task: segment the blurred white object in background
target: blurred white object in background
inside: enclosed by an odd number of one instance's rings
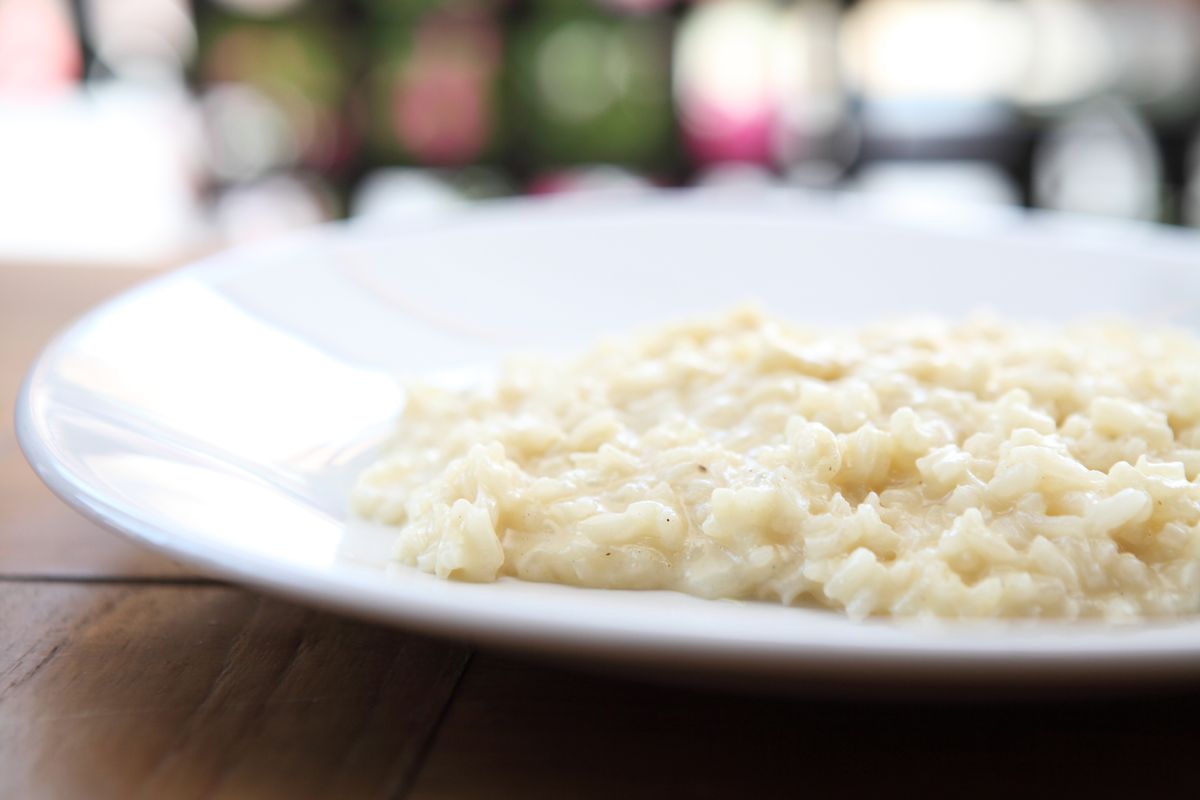
[[[1028,57],[1012,90],[1012,96],[1018,102],[1034,108],[1049,108],[1095,96],[1108,88],[1116,80],[1117,61],[1114,42],[1096,3],[1089,0],[1020,0],[1017,4],[1025,30]]]
[[[212,210],[213,221],[224,244],[241,243],[269,237],[328,221],[335,216],[335,204],[330,190],[316,179],[306,179],[290,174],[276,174],[254,181],[230,187],[218,197]]]
[[[92,0],[87,4],[99,56],[113,70],[156,80],[138,82],[101,80],[85,91],[77,85],[83,71],[83,58],[66,2],[59,0],[0,0],[0,254],[6,260],[71,261],[92,264],[114,262],[150,265],[185,254],[203,239],[199,194],[202,171],[196,121],[182,81],[183,64],[196,43],[184,0]],[[149,68],[148,63],[164,64],[169,53],[175,60],[163,68]]]
[[[1023,19],[1028,57],[1023,73],[1012,93],[1013,99],[1033,112],[1055,113],[1067,106],[1111,93],[1121,94],[1141,104],[1161,107],[1153,110],[1172,115],[1193,112],[1200,98],[1196,77],[1200,69],[1200,5],[1193,0],[1030,0],[1018,0],[1016,5]]]
[[[255,87],[244,84],[216,84],[204,93],[200,105],[205,131],[207,165],[215,177],[229,181],[247,181],[263,176],[273,169],[293,165],[299,153],[299,144],[285,114],[279,106]]]
[[[198,42],[187,0],[86,0],[84,18],[98,60],[105,69],[124,80],[181,82],[185,67],[194,55]]]
[[[203,237],[199,196],[199,138],[190,104],[181,91],[162,88],[153,91],[125,84],[107,83],[94,86],[90,91],[71,90],[58,95],[25,96],[0,93],[0,251],[6,259],[69,260],[90,263],[120,262],[149,264],[173,258],[199,245]]]
[[[1194,0],[1118,0],[1097,5],[1105,13],[1117,65],[1115,85],[1118,91],[1141,104],[1159,106],[1156,110],[1167,115],[1194,114],[1200,95],[1197,77],[1200,73],[1200,7]]]
[[[864,96],[878,99],[925,98],[976,100],[998,99],[1009,91],[1030,56],[1016,5],[1000,0],[864,0],[848,10],[842,27],[839,45],[843,67],[852,86]]]
[[[748,163],[721,163],[710,166],[698,173],[695,179],[695,185],[710,191],[753,192],[770,188],[778,183],[775,175],[768,169],[759,165]]]
[[[1132,106],[1113,97],[1088,104],[1054,125],[1035,153],[1033,187],[1036,205],[1053,210],[1155,221],[1161,214],[1162,170],[1156,145],[1147,124]]]
[[[373,171],[360,183],[351,201],[350,212],[355,219],[375,223],[428,218],[462,208],[467,200],[446,182],[427,170],[404,168],[389,168]]]
[[[547,173],[536,178],[528,188],[532,194],[574,194],[599,195],[607,197],[620,196],[635,196],[643,193],[652,188],[652,184],[644,177],[625,168],[607,165],[589,165],[568,168]]]
[[[861,119],[865,138],[893,143],[935,140],[983,140],[1011,126],[1011,113],[1004,102],[1030,58],[1018,6],[999,0],[865,0],[848,9],[839,36],[839,59],[851,89],[861,100]]]
[[[849,188],[860,193],[859,200],[907,218],[944,222],[990,215],[1019,203],[1018,191],[1011,177],[994,164],[987,161],[879,161],[868,164],[851,180]]]

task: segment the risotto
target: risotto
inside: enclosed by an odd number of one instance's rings
[[[824,604],[853,616],[1029,617],[1126,619],[1194,612],[1200,598],[1200,342],[1180,331],[1148,331],[1117,322],[1051,329],[979,317],[962,323],[925,320],[882,324],[848,332],[817,332],[747,308],[605,343],[573,361],[513,360],[490,385],[463,392],[421,384],[411,386],[397,432],[382,457],[361,475],[351,500],[358,515],[397,526],[394,559],[445,578],[490,582],[500,576],[592,587],[675,590],[705,597]]]

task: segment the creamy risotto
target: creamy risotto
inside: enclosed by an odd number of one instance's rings
[[[494,384],[467,392],[412,385],[397,432],[382,458],[363,473],[352,497],[357,514],[396,526],[395,559],[445,578],[492,582],[499,575],[592,587],[676,590],[710,598],[753,598],[790,604],[817,602],[859,618],[871,615],[970,617],[1130,618],[1193,612],[1200,601],[1200,344],[1182,332],[1149,331],[1114,323],[1051,329],[981,318],[958,324],[921,320],[840,332],[811,331],[748,308],[607,342],[574,361],[522,360],[507,364]]]

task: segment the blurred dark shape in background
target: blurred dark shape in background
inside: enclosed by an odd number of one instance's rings
[[[389,221],[441,213],[475,199],[523,193],[637,192],[651,186],[703,185],[722,192],[788,187],[852,189],[912,212],[944,214],[1014,205],[1200,226],[1200,4],[1186,0],[502,0],[0,0],[0,220],[0,256],[26,254],[95,259],[151,259],[218,241],[247,239],[352,213]]]

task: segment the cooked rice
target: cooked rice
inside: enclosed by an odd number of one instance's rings
[[[362,475],[352,498],[357,514],[397,526],[396,559],[442,577],[487,582],[502,576],[603,588],[675,590],[710,598],[755,598],[788,604],[815,601],[861,618],[870,615],[969,617],[1133,618],[1194,612],[1200,599],[1200,344],[1182,331],[1149,331],[1120,323],[1079,325],[1057,330],[979,317],[964,323],[921,321],[874,325],[855,332],[813,332],[747,308],[604,344],[568,363],[531,359],[508,363],[495,384],[463,392],[415,384],[385,455]]]

